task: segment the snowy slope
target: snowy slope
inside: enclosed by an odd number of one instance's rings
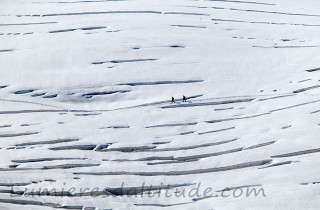
[[[319,81],[320,65],[320,2],[316,0],[247,0],[202,0],[196,1],[176,0],[0,0],[0,209],[124,209],[320,209],[320,167],[319,117],[320,113]],[[245,196],[247,189],[262,192],[256,196]],[[181,102],[182,94],[188,97],[187,102]],[[176,104],[169,103],[172,96],[176,98]],[[193,193],[196,187],[200,193]],[[210,194],[203,193],[210,188]],[[52,192],[44,193],[45,188]]]

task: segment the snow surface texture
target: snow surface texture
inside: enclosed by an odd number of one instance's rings
[[[1,0],[0,9],[0,209],[139,209],[320,209],[320,142],[319,138],[320,108],[319,85],[320,63],[320,2],[316,0],[202,0],[196,1],[182,0]],[[198,195],[178,197],[166,197],[163,185],[169,185],[168,193],[174,194],[177,190],[188,192],[201,183],[201,191],[212,187],[213,196]],[[246,188],[264,189],[265,196],[222,197],[219,192],[228,191],[231,195],[233,190]],[[86,188],[91,190],[98,188],[93,194],[79,192]],[[54,189],[55,193],[42,193],[43,188]],[[182,94],[188,97],[187,102],[181,102]],[[176,98],[176,104],[169,104],[172,96]],[[66,189],[75,187],[73,191],[66,193]],[[113,196],[104,197],[106,193]]]

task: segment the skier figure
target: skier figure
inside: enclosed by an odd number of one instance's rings
[[[187,102],[187,100],[186,96],[183,95],[183,102]]]
[[[171,102],[171,103],[175,103],[175,100],[173,96]]]

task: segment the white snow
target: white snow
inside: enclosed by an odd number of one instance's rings
[[[320,167],[319,117],[320,113],[319,83],[320,35],[320,2],[316,0],[201,0],[197,1],[177,0],[1,0],[0,8],[0,209],[50,209],[57,207],[68,209],[284,209],[320,209]],[[138,195],[125,195],[128,188],[141,190],[141,186],[152,186],[171,185],[173,189],[153,191],[153,198],[148,190]],[[59,193],[70,192],[69,196],[56,194],[46,195],[29,195],[45,189],[53,190]],[[253,189],[262,192],[256,196],[246,196],[246,192]],[[176,197],[175,191],[185,192],[185,196]],[[187,102],[182,102],[182,95],[188,96]],[[175,97],[177,103],[171,104],[171,97]],[[199,189],[199,195],[194,194],[195,187]],[[117,196],[105,196],[106,191]],[[210,188],[210,196],[203,193]],[[95,194],[83,193],[83,189]]]

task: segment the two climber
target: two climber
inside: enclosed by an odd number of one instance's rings
[[[183,95],[182,102],[187,102],[187,97]],[[175,98],[173,97],[172,96],[171,103],[175,103]]]

